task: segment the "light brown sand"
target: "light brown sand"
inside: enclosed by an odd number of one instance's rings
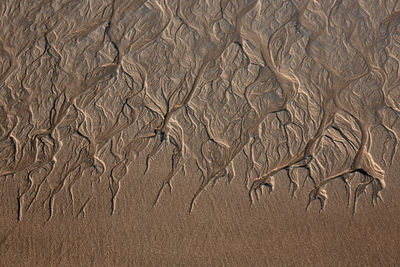
[[[135,1],[121,0],[23,1],[3,0],[0,6],[0,266],[395,266],[400,264],[399,174],[400,170],[398,147],[400,131],[400,1],[332,0],[179,1],[167,0]]]

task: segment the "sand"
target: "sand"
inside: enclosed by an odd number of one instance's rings
[[[400,169],[398,147],[400,132],[400,1],[377,1],[235,0],[181,1],[165,0],[134,1],[122,0],[20,1],[4,0],[0,5],[0,266],[397,266],[400,261],[399,175]]]

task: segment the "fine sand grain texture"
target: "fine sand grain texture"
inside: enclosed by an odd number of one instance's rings
[[[0,0],[0,266],[400,266],[400,61],[400,0],[53,0]]]

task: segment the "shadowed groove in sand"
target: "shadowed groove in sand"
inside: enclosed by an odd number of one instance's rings
[[[56,199],[67,193],[62,205],[76,216],[85,215],[85,208],[96,193],[96,184],[106,180],[110,191],[110,215],[116,211],[122,179],[126,179],[133,162],[143,158],[145,163],[143,173],[150,178],[151,165],[162,156],[170,161],[170,169],[166,171],[158,191],[154,193],[154,205],[160,202],[166,187],[171,191],[174,176],[188,168],[198,170],[201,181],[188,206],[191,212],[201,192],[220,178],[242,179],[252,204],[264,187],[274,190],[274,176],[286,171],[294,198],[300,185],[309,179],[313,185],[306,208],[316,199],[324,210],[329,193],[325,186],[334,180],[341,180],[347,192],[348,205],[356,212],[357,199],[370,187],[374,206],[381,199],[381,192],[385,186],[385,168],[391,165],[396,154],[400,131],[400,62],[400,4],[395,1],[384,1],[382,13],[372,16],[367,1],[269,1],[265,0],[233,1],[129,1],[115,0],[106,2],[96,1],[72,1],[56,4],[54,0],[34,3],[28,13],[20,12],[21,7],[14,1],[6,1],[0,5],[1,20],[0,49],[0,176],[17,182],[18,221],[35,206],[47,210],[51,220],[57,206]],[[234,169],[245,165],[245,177],[238,177]],[[78,197],[78,190],[85,185],[87,195]],[[306,169],[306,177],[300,177],[296,169]],[[361,181],[351,184],[355,177],[361,177]],[[67,22],[63,20],[63,15],[71,19]]]

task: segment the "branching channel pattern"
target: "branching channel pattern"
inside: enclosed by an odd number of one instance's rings
[[[110,214],[116,212],[122,180],[139,171],[132,170],[134,162],[143,159],[144,165],[140,174],[150,177],[150,169],[161,156],[171,162],[158,191],[154,193],[154,205],[162,205],[163,191],[172,189],[174,178],[186,169],[194,169],[201,181],[188,206],[190,213],[203,191],[219,179],[241,179],[252,205],[264,188],[272,192],[278,172],[289,178],[293,198],[302,183],[309,182],[313,185],[306,208],[316,200],[324,210],[328,196],[326,186],[334,180],[342,181],[347,193],[348,204],[355,213],[357,201],[364,192],[372,192],[372,204],[382,200],[381,193],[385,186],[385,171],[395,160],[400,131],[400,2],[396,0],[270,0],[206,0],[202,1],[166,0],[59,1],[55,0],[18,1],[6,0],[0,3],[0,184],[12,180],[17,184],[18,220],[31,210],[40,208],[47,211],[50,220],[58,207],[57,197],[68,196],[61,210],[70,210],[74,216],[84,216],[86,208],[96,193],[95,183],[106,181],[110,194]],[[245,175],[238,175],[238,166],[245,166]],[[81,186],[87,186],[92,189],[82,196]]]

